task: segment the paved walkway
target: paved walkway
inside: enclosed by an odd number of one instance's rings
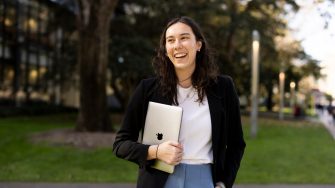
[[[0,182],[0,188],[135,188],[135,184],[106,184],[104,183],[100,184],[96,184],[74,183],[12,183]],[[283,184],[265,185],[260,185],[255,184],[251,185],[237,185],[233,187],[236,188],[335,188],[335,185],[287,185]]]
[[[319,111],[317,112],[319,119],[324,126],[329,132],[332,136],[335,141],[335,125],[333,117],[329,114],[327,110],[322,110],[324,111]]]

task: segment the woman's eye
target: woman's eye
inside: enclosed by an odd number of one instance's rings
[[[167,42],[170,43],[174,42],[174,40],[172,39],[168,39]]]

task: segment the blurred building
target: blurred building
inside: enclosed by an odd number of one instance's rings
[[[75,78],[71,77],[71,73],[75,68],[76,57],[75,44],[75,34],[74,29],[75,19],[71,5],[61,5],[56,0],[0,0],[0,100],[12,102],[17,106],[34,101],[43,101],[55,104],[62,104],[69,101],[73,103],[79,100],[71,98],[75,97],[78,98],[78,92],[71,93],[71,88],[77,87],[72,81],[78,82]],[[70,106],[75,106],[79,104],[70,104]],[[65,86],[70,84],[70,88]],[[68,96],[63,97],[64,93]]]

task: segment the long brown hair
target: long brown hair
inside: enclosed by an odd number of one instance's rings
[[[209,86],[212,81],[215,81],[218,74],[218,69],[216,65],[213,60],[212,53],[206,40],[200,28],[196,22],[188,17],[185,16],[172,19],[165,27],[160,38],[160,44],[157,53],[152,62],[155,72],[159,79],[159,88],[163,96],[166,97],[176,105],[178,105],[177,94],[177,86],[178,80],[173,64],[167,56],[165,47],[166,41],[166,30],[174,24],[179,22],[188,25],[192,30],[195,36],[196,40],[202,42],[202,46],[200,50],[196,55],[196,66],[194,71],[192,75],[192,83],[193,87],[197,90],[198,96],[197,102],[202,103],[205,95],[206,90]]]

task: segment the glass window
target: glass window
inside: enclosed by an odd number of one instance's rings
[[[2,34],[0,29],[0,58],[3,57],[3,39]]]
[[[16,14],[15,9],[12,5],[8,5],[8,6],[5,11],[6,11],[5,15],[4,22],[5,27],[13,27],[15,23],[15,15],[16,17],[15,12]]]
[[[28,23],[27,23],[29,28],[32,33],[36,33],[38,30],[38,23],[39,25],[38,20],[39,14],[38,9],[38,5],[34,3],[32,3],[30,7],[30,18],[28,19]],[[34,2],[33,0],[32,2]]]
[[[37,63],[37,58],[36,53],[32,53],[32,51],[29,56],[29,64],[34,65],[38,64]]]
[[[2,27],[2,24],[4,19],[3,15],[4,17],[4,10],[5,12],[4,8],[4,4],[1,0],[0,5],[0,27]]]
[[[39,6],[41,6],[40,9],[39,16],[40,24],[39,22],[40,26],[40,31],[43,35],[44,34],[47,32],[48,14],[48,10],[47,7],[46,7],[42,5]]]
[[[1,40],[0,45],[0,58],[4,57],[3,56],[3,45]]]
[[[11,58],[10,49],[9,50],[8,46],[4,45],[2,45],[3,50],[2,48],[1,53],[5,53],[1,55],[3,56],[1,57],[7,58]]]
[[[26,23],[27,15],[28,7],[26,5],[22,5],[21,3],[20,8],[20,17],[18,25],[19,29],[19,30],[24,31],[26,31],[26,26],[25,22]]]
[[[41,52],[40,55],[40,65],[43,66],[47,66],[47,58],[48,58],[46,53],[45,52]]]
[[[31,85],[35,85],[37,80],[38,74],[37,67],[32,65],[30,65],[29,74],[29,84]]]
[[[12,66],[5,66],[4,69],[4,78],[3,87],[4,89],[9,88],[11,87],[14,77],[14,70]]]

